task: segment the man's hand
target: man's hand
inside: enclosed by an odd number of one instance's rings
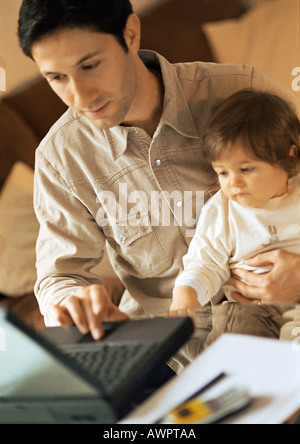
[[[68,296],[60,305],[51,306],[51,317],[64,327],[69,327],[74,324],[77,326],[80,331],[84,334],[90,331],[94,339],[98,340],[104,335],[104,331],[102,327],[102,321],[116,321],[125,319],[129,319],[128,315],[120,311],[117,306],[113,304],[105,288],[100,285],[93,285],[86,287],[80,287],[76,294]]]
[[[246,261],[245,264],[256,267],[272,266],[272,270],[264,274],[257,274],[241,269],[235,269],[234,274],[250,285],[248,285],[241,281],[232,277],[228,282],[236,288],[237,293],[231,294],[237,302],[244,303],[253,303],[259,301],[265,304],[292,304],[300,302],[300,256],[280,249],[262,253]]]

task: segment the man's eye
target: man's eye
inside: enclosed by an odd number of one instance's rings
[[[100,62],[96,62],[88,65],[86,65],[82,67],[84,71],[85,70],[91,70],[97,68],[99,66]]]
[[[65,75],[57,75],[49,79],[50,84],[52,81],[59,81],[63,80],[64,76]]]

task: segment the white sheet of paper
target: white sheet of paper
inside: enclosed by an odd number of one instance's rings
[[[179,404],[205,385],[220,373],[224,372],[229,376],[204,393],[206,398],[215,396],[227,388],[229,384],[241,385],[249,391],[254,400],[250,407],[226,420],[226,423],[245,424],[280,424],[289,418],[300,406],[300,345],[290,342],[243,335],[224,334],[212,345],[189,365],[180,376],[174,378],[170,381],[138,408],[122,421],[122,423],[132,424],[136,423],[147,424],[155,423],[167,413],[167,411]]]

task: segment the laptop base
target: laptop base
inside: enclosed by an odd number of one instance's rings
[[[0,411],[0,424],[114,424],[117,420],[116,415],[109,405],[100,399],[82,399],[56,400],[47,399],[39,401],[25,401],[11,400],[7,401],[1,400]],[[3,422],[1,418],[6,418]]]

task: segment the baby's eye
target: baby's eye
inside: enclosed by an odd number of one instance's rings
[[[217,173],[219,177],[220,176],[225,177],[229,174],[228,173],[227,171],[222,171]]]
[[[248,173],[253,171],[255,169],[252,167],[244,167],[246,168],[241,168],[241,172],[244,173]]]

